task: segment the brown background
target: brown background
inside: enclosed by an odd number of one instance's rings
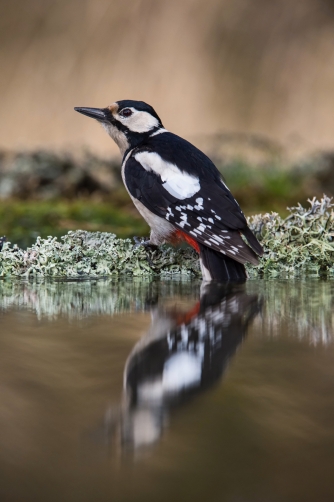
[[[73,112],[73,106],[104,106],[118,99],[143,99],[155,107],[167,128],[199,144],[203,141],[202,136],[220,132],[259,133],[279,142],[296,152],[321,148],[330,150],[333,145],[334,115],[334,1],[328,0],[79,0],[1,0],[0,6],[0,148],[8,149],[46,147],[76,150],[85,147],[103,154],[116,152],[114,145],[94,122]]]

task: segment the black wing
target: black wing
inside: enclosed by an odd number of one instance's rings
[[[262,248],[248,227],[247,222],[239,206],[227,188],[220,179],[215,179],[211,176],[200,177],[200,189],[191,197],[183,199],[174,196],[166,189],[160,176],[152,171],[146,169],[131,155],[125,165],[124,172],[126,184],[129,192],[153,213],[167,220],[177,228],[196,239],[199,243],[221,252],[239,262],[243,263],[248,261],[254,264],[258,264],[258,259],[253,250],[248,247],[241,237],[240,232],[244,234],[250,244],[259,255],[263,253]]]

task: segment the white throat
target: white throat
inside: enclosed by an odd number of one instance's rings
[[[127,138],[125,134],[116,127],[111,124],[102,122],[101,123],[102,126],[108,134],[115,142],[119,148],[120,150],[121,155],[123,156],[125,152],[129,147],[130,146]]]

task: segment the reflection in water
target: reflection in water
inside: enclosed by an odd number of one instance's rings
[[[142,279],[119,280],[108,278],[97,280],[70,280],[66,281],[48,280],[40,282],[0,280],[0,313],[14,307],[31,310],[36,313],[38,319],[47,318],[51,320],[64,316],[72,320],[84,319],[90,316],[105,315],[112,316],[119,313],[143,311],[147,309],[147,296],[172,297],[178,295],[197,298],[200,281],[180,280],[155,281]]]
[[[200,290],[201,282],[172,280],[120,281],[108,279],[103,281],[67,282],[24,282],[0,281],[0,501],[32,502],[153,501],[165,502],[176,499],[195,502],[209,498],[222,501],[334,501],[333,476],[334,444],[334,347],[333,340],[334,280],[250,280],[244,285]],[[226,366],[247,333],[247,339],[227,372]],[[130,455],[118,455],[120,448]]]
[[[26,309],[34,312],[40,320],[44,319],[55,320],[61,317],[66,317],[74,321],[100,315],[112,316],[119,313],[148,311],[147,298],[171,298],[180,297],[195,301],[199,296],[200,281],[169,279],[171,280],[157,281],[150,279],[118,280],[108,278],[99,280],[83,281],[49,281],[37,282],[0,280],[0,314],[14,308]],[[334,327],[334,280],[309,279],[305,280],[248,280],[245,287],[248,294],[258,294],[265,299],[265,315],[256,323],[261,323],[261,330],[272,336],[279,335],[284,323],[284,331],[292,333],[300,339],[305,339],[313,345],[330,343],[333,339]]]
[[[311,345],[327,345],[333,341],[334,333],[334,279],[323,279],[316,279],[286,280],[273,280],[249,281],[248,286],[249,292],[253,291],[255,285],[255,291],[261,293],[265,301],[264,314],[261,320],[261,328],[266,335],[276,337],[285,332],[301,341],[306,339]]]
[[[110,419],[109,428],[113,435],[117,434],[123,447],[136,449],[156,442],[161,435],[171,409],[179,406],[196,394],[210,387],[221,378],[231,358],[246,335],[249,324],[259,311],[260,303],[257,295],[250,295],[245,292],[245,285],[219,284],[207,284],[202,287],[200,301],[185,312],[177,308],[165,308],[161,305],[152,307],[152,324],[146,335],[136,344],[127,361],[124,373],[123,407],[118,417]],[[115,417],[115,412],[110,410],[111,417]]]

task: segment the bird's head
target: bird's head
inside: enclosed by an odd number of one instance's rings
[[[163,127],[160,118],[152,107],[144,102],[140,101],[126,100],[116,102],[109,106],[102,108],[75,107],[74,110],[87,116],[95,119],[100,122],[103,127],[119,147],[122,154],[129,148],[139,145],[149,135]]]

